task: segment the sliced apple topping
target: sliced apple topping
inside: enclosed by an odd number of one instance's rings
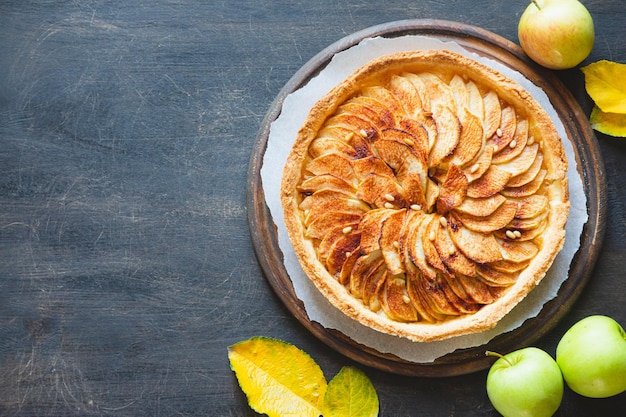
[[[458,249],[467,257],[476,262],[481,264],[498,261],[503,258],[503,255],[500,246],[492,234],[486,234],[475,232],[467,228],[453,215],[448,220],[448,229],[451,237]]]
[[[442,107],[450,109],[456,108],[454,99],[450,86],[435,74],[425,72],[418,75],[424,83],[425,88],[424,95],[427,95],[430,99],[430,111],[436,113],[437,107]]]
[[[535,145],[525,147],[519,156],[510,161],[503,164],[498,165],[499,168],[510,173],[512,178],[513,177],[520,175],[529,170],[533,164],[537,156],[539,148],[538,144],[533,144]]]
[[[533,163],[525,172],[511,178],[507,183],[507,187],[514,188],[523,186],[528,184],[534,180],[542,169],[543,159],[543,153],[538,153]]]
[[[437,251],[441,259],[448,269],[458,274],[462,274],[468,276],[475,276],[475,269],[474,262],[469,259],[459,251],[449,234],[447,227],[440,226],[435,229],[434,244]]]
[[[389,85],[389,89],[396,97],[403,107],[406,114],[412,118],[423,110],[422,102],[418,91],[414,84],[406,78],[401,76],[393,75],[390,80]]]
[[[483,98],[484,109],[485,113],[484,122],[484,134],[486,138],[492,137],[496,132],[501,122],[502,113],[499,96],[493,91],[489,91]]]
[[[503,190],[512,175],[508,172],[495,165],[490,165],[486,172],[477,180],[469,184],[467,195],[473,198],[484,198],[489,197]]]
[[[453,153],[450,162],[459,166],[464,166],[475,159],[481,149],[482,149],[484,140],[483,135],[483,127],[480,119],[474,115],[468,110],[465,107],[460,113],[459,118],[461,125],[460,135],[458,144]]]
[[[502,194],[507,197],[518,198],[530,196],[536,194],[539,189],[542,185],[546,176],[547,176],[547,170],[541,169],[535,178],[530,182],[526,184],[519,187],[507,187],[502,190]]]
[[[500,194],[495,194],[485,198],[478,198],[478,199],[469,197],[465,198],[461,205],[455,208],[458,213],[482,217],[489,216],[508,199]]]
[[[357,157],[357,153],[353,147],[341,139],[329,136],[322,136],[315,139],[311,144],[309,148],[309,153],[313,159],[329,153],[337,153],[342,154],[349,158],[353,158]]]
[[[342,106],[341,105],[340,112],[344,111],[367,119],[374,125],[380,128],[384,128],[393,127],[395,124],[395,118],[394,113],[389,108],[379,101],[373,98],[364,96],[359,96],[354,98]]]
[[[449,272],[440,255],[435,246],[437,230],[440,226],[442,222],[445,222],[445,218],[434,215],[427,218],[424,222],[424,233],[421,237],[425,260],[427,264],[436,269],[438,273],[449,274]]]
[[[493,156],[493,163],[499,164],[507,162],[521,154],[528,142],[528,121],[524,119],[518,121],[514,137],[509,143],[509,145],[505,147],[499,152]]]
[[[353,183],[357,180],[349,158],[338,152],[334,152],[325,154],[314,159],[307,165],[307,169],[311,174],[316,175],[331,174],[349,183]]]
[[[299,192],[306,193],[312,193],[319,190],[329,190],[339,192],[345,194],[353,194],[356,190],[354,183],[349,183],[342,179],[331,174],[323,174],[311,177],[305,180],[297,187]]]
[[[386,217],[383,222],[381,229],[379,244],[388,270],[393,275],[404,273],[405,271],[400,253],[400,239],[402,235],[402,231],[406,214],[406,210],[394,210],[392,215]]]
[[[363,299],[363,292],[365,284],[370,274],[380,274],[380,277],[386,271],[383,258],[380,251],[376,251],[360,256],[355,262],[353,267],[350,272],[349,286],[351,294],[360,299]]]
[[[457,116],[449,107],[437,106],[433,111],[433,115],[437,128],[437,139],[430,152],[428,162],[430,167],[435,167],[440,164],[443,160],[452,154],[459,142],[461,126]]]
[[[392,319],[403,322],[415,322],[418,318],[418,313],[416,309],[412,304],[407,289],[406,279],[403,277],[395,277],[392,275],[388,275],[383,289],[380,293],[379,299],[383,310]]]
[[[478,158],[475,162],[463,169],[470,183],[474,181],[483,176],[486,171],[488,170],[492,163],[493,147],[487,145],[480,153]]]
[[[398,115],[405,114],[404,109],[402,105],[394,95],[387,89],[383,87],[377,86],[373,86],[364,88],[362,92],[363,96],[372,98],[378,101],[390,111],[394,114]]]
[[[395,172],[381,159],[376,156],[369,156],[364,158],[358,159],[352,161],[352,166],[357,178],[361,181],[371,174],[393,177]]]
[[[325,236],[321,240],[317,248],[318,256],[323,260],[327,259],[338,241],[343,240],[347,238],[352,239],[357,236],[356,245],[358,246],[360,242],[360,233],[358,229],[359,225],[358,223],[353,223],[351,224],[342,224],[328,230]],[[354,248],[346,250],[350,253]],[[342,244],[338,247],[341,248]]]
[[[545,213],[549,210],[549,200],[547,196],[541,195],[533,195],[524,198],[518,201],[519,207],[515,216],[516,219],[528,219],[533,218]]]
[[[464,288],[466,293],[478,304],[484,305],[493,303],[498,298],[493,293],[492,288],[483,281],[474,276],[467,276],[457,273],[456,278],[459,284]]]
[[[404,197],[400,186],[394,178],[387,176],[375,174],[370,174],[358,186],[356,194],[358,198],[371,205],[378,208],[400,208],[407,207],[407,202]]]
[[[468,93],[468,103],[467,107],[469,111],[473,114],[480,120],[485,120],[485,104],[482,96],[479,89],[475,83],[471,80],[467,82],[466,86]]]
[[[306,237],[322,240],[327,233],[338,225],[348,225],[357,224],[361,221],[362,214],[357,214],[349,212],[336,211],[332,211],[321,215],[311,222],[308,226],[305,233]]]
[[[494,153],[498,153],[510,144],[513,139],[516,129],[516,125],[517,123],[515,110],[512,107],[508,106],[502,109],[501,120],[501,124],[491,136],[487,144],[494,147]]]
[[[361,246],[361,250],[365,253],[369,253],[380,250],[380,240],[382,232],[382,227],[385,220],[394,213],[394,210],[384,209],[374,209],[364,214],[359,227],[362,233]]]
[[[468,191],[468,182],[467,178],[461,169],[452,163],[447,171],[447,175],[440,188],[439,193],[439,197],[436,204],[437,213],[443,215],[463,203]]]
[[[329,250],[326,260],[326,266],[330,274],[335,277],[338,278],[341,272],[342,267],[348,257],[355,250],[359,247],[360,235],[359,233],[342,233],[342,235],[334,241]]]
[[[517,263],[529,261],[537,255],[539,248],[536,244],[530,241],[513,241],[499,240],[499,244],[502,249],[503,259]]]
[[[491,214],[484,217],[474,216],[457,212],[457,218],[462,222],[464,226],[473,231],[483,233],[491,233],[503,228],[510,224],[513,220],[517,211],[517,203],[513,201],[506,201]]]

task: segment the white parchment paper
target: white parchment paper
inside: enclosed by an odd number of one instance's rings
[[[280,115],[271,126],[261,173],[266,202],[277,228],[279,245],[284,255],[284,265],[292,280],[297,297],[302,300],[309,318],[327,328],[337,329],[357,342],[383,353],[391,353],[405,360],[417,363],[427,363],[457,349],[483,345],[499,334],[512,330],[522,325],[524,321],[537,315],[545,303],[555,297],[562,283],[567,279],[571,260],[579,247],[582,230],[587,220],[586,199],[581,178],[576,169],[576,161],[573,147],[557,114],[545,93],[518,72],[497,62],[480,56],[468,51],[455,42],[445,42],[425,36],[406,36],[397,38],[369,38],[350,48],[335,55],[329,65],[303,87],[285,98]],[[570,189],[571,210],[566,229],[566,241],[564,247],[541,283],[493,329],[477,334],[457,337],[437,342],[419,343],[375,331],[347,317],[327,301],[308,278],[301,268],[287,234],[280,198],[280,185],[283,168],[295,137],[313,105],[332,88],[360,67],[376,57],[396,52],[422,49],[445,49],[467,56],[492,67],[525,87],[548,112],[552,118],[562,138],[569,162],[568,178]]]

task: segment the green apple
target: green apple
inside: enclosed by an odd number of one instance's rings
[[[542,66],[552,69],[562,69],[573,68],[584,60],[590,53],[594,44],[594,25],[592,17],[584,5],[577,0],[531,0],[520,19],[518,27],[518,38],[523,49],[530,58]]]
[[[566,383],[575,392],[586,397],[601,398],[613,396],[626,391],[626,333],[621,325],[612,318],[601,315],[593,315],[580,320],[567,331],[557,345],[556,360],[561,370]]]
[[[563,377],[560,370],[554,359],[547,352],[535,347],[527,347],[507,354],[503,356],[487,351],[488,355],[500,356],[492,365],[488,373],[486,386],[489,399],[496,410],[505,417],[551,417],[561,405],[564,389]]]

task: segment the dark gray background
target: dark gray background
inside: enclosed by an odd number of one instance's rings
[[[370,1],[358,0],[288,1],[254,0],[240,1],[89,1],[1,0],[0,11],[0,415],[23,416],[101,415],[106,416],[253,416],[228,364],[226,346],[256,335],[282,338],[307,351],[321,366],[329,380],[343,365],[354,364],[316,339],[291,316],[269,286],[255,258],[249,234],[246,209],[247,168],[257,132],[276,94],[298,69],[321,50],[350,33],[385,22],[417,18],[444,19],[480,26],[517,43],[517,23],[527,0]],[[589,284],[566,318],[537,344],[552,354],[561,335],[571,324],[590,313],[608,314],[626,325],[625,237],[626,141],[597,134],[608,179],[608,225],[603,249]],[[381,416],[496,416],[484,391],[486,371],[460,377],[435,379],[400,377],[363,367],[380,396]],[[626,11],[622,0],[586,0],[596,23],[596,46],[586,63],[602,59],[626,62]],[[622,415],[626,409],[626,393],[609,400],[588,400],[567,391],[558,416]],[[557,73],[588,114],[592,108],[579,69]]]

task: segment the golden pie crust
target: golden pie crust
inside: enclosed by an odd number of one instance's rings
[[[563,245],[569,209],[566,154],[551,118],[523,87],[491,68],[454,52],[436,50],[403,52],[377,58],[356,71],[315,104],[296,137],[282,174],[281,197],[289,237],[304,271],[322,294],[335,306],[350,317],[378,331],[416,341],[433,341],[482,331],[492,328],[542,280]]]

